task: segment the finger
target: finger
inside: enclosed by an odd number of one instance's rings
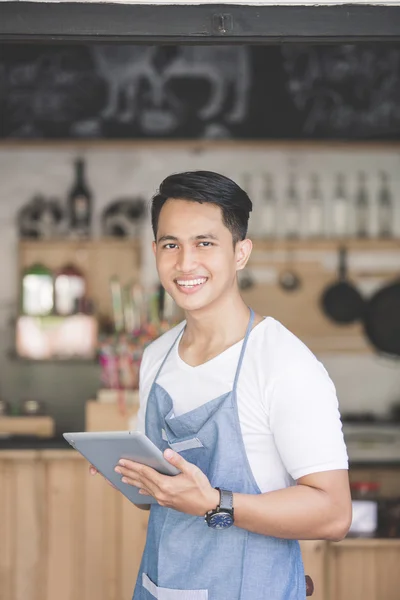
[[[90,465],[89,468],[89,473],[92,475],[96,475],[98,472],[96,468],[92,465]]]
[[[125,461],[120,461],[118,465],[115,469],[116,472],[132,480],[132,479],[140,481],[140,482],[149,483],[152,485],[158,486],[162,485],[163,480],[166,476],[160,474],[154,469],[145,465],[123,460]]]
[[[121,481],[126,484],[139,488],[139,490],[146,490],[142,493],[152,496],[156,498],[160,495],[160,489],[151,482],[144,483],[144,481],[124,476]]]
[[[144,487],[144,482],[138,479],[130,477],[125,475],[121,479],[122,483],[128,484],[136,487],[140,488]]]
[[[193,464],[185,460],[181,455],[169,448],[164,451],[164,456],[168,462],[176,467],[183,473],[192,473],[195,468]]]
[[[136,472],[126,468],[120,467],[116,467],[115,470],[117,473],[121,475],[121,482],[140,488],[145,487],[143,478]]]

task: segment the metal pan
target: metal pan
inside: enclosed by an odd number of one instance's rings
[[[363,320],[364,330],[367,337],[371,343],[379,352],[397,357],[400,356],[400,278],[382,287],[366,302]]]
[[[326,316],[331,320],[339,324],[350,324],[358,320],[363,318],[365,303],[363,297],[355,286],[348,280],[347,273],[347,248],[343,246],[339,248],[339,259],[338,280],[326,288],[321,297],[321,307]]]

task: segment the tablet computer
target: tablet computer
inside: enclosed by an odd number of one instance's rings
[[[121,458],[127,459],[147,465],[166,475],[177,475],[180,471],[165,459],[160,449],[156,447],[150,439],[142,433],[131,431],[113,431],[109,432],[78,432],[64,433],[63,436],[70,445],[77,450],[109,481],[131,501],[136,504],[146,504],[157,503],[152,496],[138,494],[139,488],[122,482],[120,474],[116,473],[114,469]]]

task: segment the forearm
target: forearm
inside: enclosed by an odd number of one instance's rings
[[[339,507],[334,504],[328,494],[324,491],[304,485],[298,485],[284,489],[258,495],[234,494],[234,501],[235,525],[239,527],[255,533],[286,539],[341,539],[346,534],[348,527],[348,515],[342,513]]]

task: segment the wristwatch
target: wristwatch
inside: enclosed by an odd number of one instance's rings
[[[216,489],[220,492],[220,501],[217,507],[207,512],[205,516],[205,520],[208,526],[215,529],[226,529],[233,525],[234,521],[233,494],[231,491],[223,490],[217,487]]]

